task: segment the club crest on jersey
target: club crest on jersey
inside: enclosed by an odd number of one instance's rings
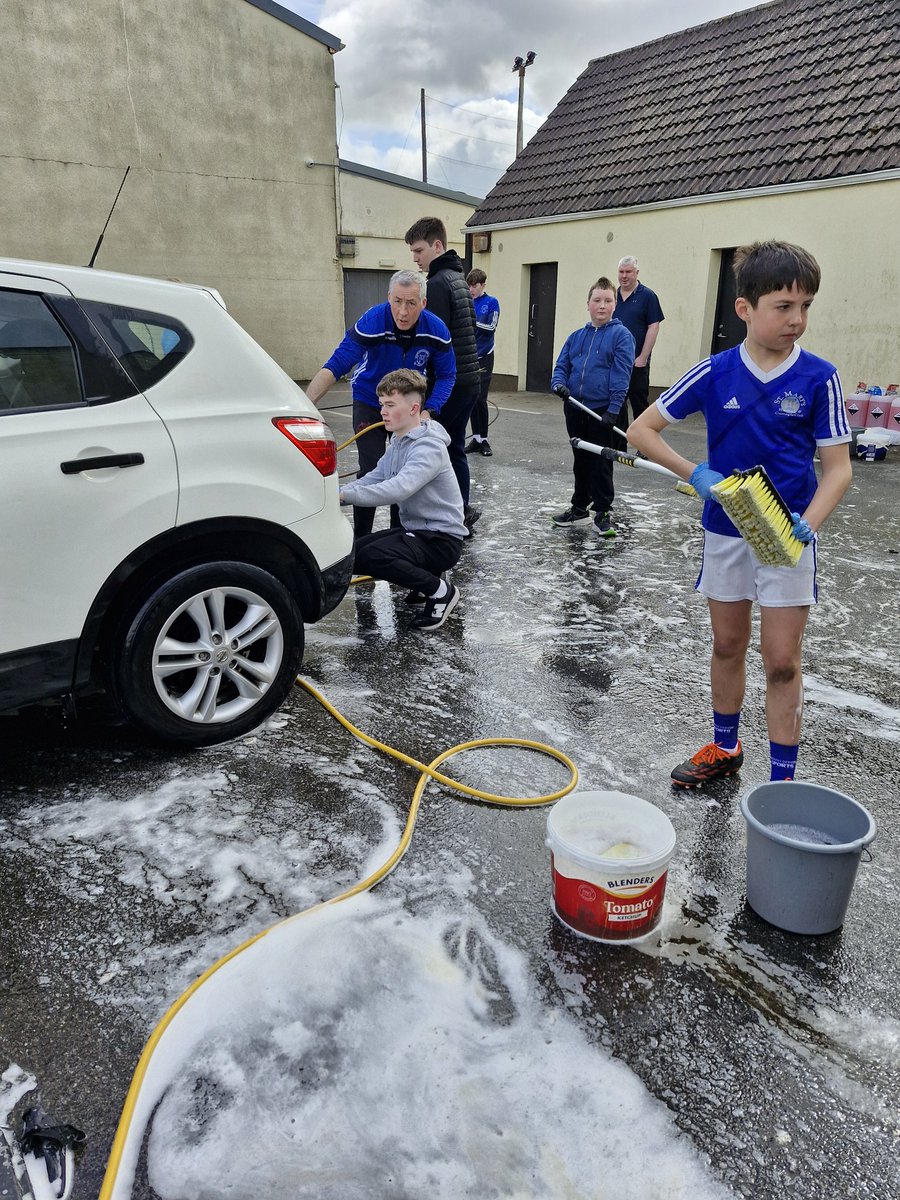
[[[774,405],[776,411],[786,416],[801,416],[804,412],[807,406],[807,401],[803,396],[791,391],[786,391],[775,398]]]
[[[417,369],[422,370],[427,366],[430,356],[429,349],[418,349],[414,357],[414,362]]]

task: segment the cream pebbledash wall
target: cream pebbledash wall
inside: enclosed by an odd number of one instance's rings
[[[472,257],[488,276],[488,291],[499,298],[503,315],[496,345],[495,373],[516,376],[524,388],[527,353],[528,263],[559,263],[554,348],[554,358],[568,334],[586,322],[587,287],[601,274],[615,280],[620,257],[631,253],[640,260],[640,280],[658,293],[665,317],[651,362],[651,386],[665,388],[710,351],[719,277],[720,251],[755,240],[774,238],[798,243],[814,254],[822,269],[822,285],[812,309],[803,347],[837,364],[846,395],[854,390],[857,379],[884,387],[900,380],[900,221],[900,179],[753,196],[520,227],[492,228],[492,251]]]
[[[342,260],[344,269],[400,270],[414,266],[409,249],[404,240],[404,234],[416,220],[424,216],[439,217],[447,227],[449,246],[465,257],[465,236],[461,231],[478,203],[477,198],[456,200],[443,192],[398,176],[385,179],[343,168],[340,172],[341,232],[356,239],[356,255]]]
[[[4,161],[0,206],[0,251],[9,256],[81,264],[88,263],[127,167],[131,167],[95,265],[104,269],[182,279],[218,287],[232,313],[294,378],[309,378],[330,350],[342,318],[342,275],[336,253],[336,169],[306,167],[306,159],[335,162],[334,68],[329,46],[243,0],[85,0],[74,5],[51,0],[4,0],[0,87],[7,102],[0,107],[0,140]]]

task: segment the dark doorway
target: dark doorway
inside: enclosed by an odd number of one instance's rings
[[[719,282],[714,327],[710,351],[712,355],[742,343],[746,335],[746,325],[737,315],[734,308],[737,292],[733,270],[735,248],[721,250]]]
[[[528,336],[525,386],[528,391],[548,391],[553,367],[553,348],[558,263],[533,263],[530,268],[530,281],[528,323]]]
[[[344,287],[344,314],[345,328],[350,329],[362,314],[369,308],[386,301],[389,283],[394,271],[365,269],[349,270],[345,269],[343,273]]]

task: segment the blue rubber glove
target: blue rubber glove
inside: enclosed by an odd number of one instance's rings
[[[564,384],[561,383],[556,385],[552,389],[552,391],[563,400],[569,399],[570,393],[568,387]]]
[[[724,476],[720,473],[710,469],[708,462],[701,462],[694,469],[689,480],[691,484],[703,500],[716,499],[711,492],[711,488],[723,480]]]
[[[808,544],[813,542],[815,538],[815,534],[808,522],[797,513],[792,511],[791,518],[793,523],[792,528],[792,533],[795,538],[800,541]]]
[[[619,417],[618,413],[613,413],[608,409],[601,414],[601,421],[604,425],[612,427],[616,425]]]

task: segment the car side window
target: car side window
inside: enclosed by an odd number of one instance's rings
[[[122,306],[83,301],[81,305],[100,330],[116,357],[137,387],[143,390],[157,383],[176,368],[193,346],[193,338],[185,326],[174,318],[158,313]]]
[[[32,293],[0,289],[0,411],[35,408],[51,408],[84,403],[77,358],[69,336],[40,296]]]

